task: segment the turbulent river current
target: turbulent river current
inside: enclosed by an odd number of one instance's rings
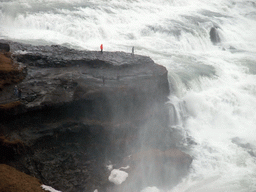
[[[44,45],[49,44],[58,44],[77,49],[99,50],[102,43],[105,51],[118,51],[131,52],[133,46],[135,54],[148,55],[157,63],[168,68],[171,91],[169,98],[170,116],[174,118],[172,114],[176,112],[175,119],[171,120],[170,127],[177,129],[185,136],[181,145],[194,157],[189,174],[175,187],[167,191],[172,192],[256,192],[256,0],[250,0],[127,0],[0,0],[0,38],[27,43]],[[210,37],[210,31],[214,26],[219,36],[219,42],[213,43]],[[142,191],[155,192],[161,191],[152,186]]]

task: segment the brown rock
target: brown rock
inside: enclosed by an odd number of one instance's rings
[[[0,148],[1,154],[0,159],[0,163],[3,163],[4,161],[14,159],[14,157],[16,154],[20,154],[24,151],[25,147],[25,146],[21,140],[17,139],[12,141],[8,140],[5,136],[1,135],[0,138]]]
[[[19,171],[14,168],[4,164],[0,164],[0,191],[3,192],[45,192],[41,187],[42,184],[41,184],[39,180],[26,174]]]
[[[9,103],[3,104],[0,105],[0,109],[5,110],[10,110],[17,107],[21,105],[21,102],[19,101],[14,101]]]
[[[16,64],[14,62],[11,58],[11,54],[9,53],[1,53],[0,51],[0,91],[6,85],[11,85],[9,84],[17,83],[24,79],[25,75],[23,73],[23,68],[18,68],[20,67]]]

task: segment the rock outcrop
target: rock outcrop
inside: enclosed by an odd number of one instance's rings
[[[168,150],[174,146],[173,142],[169,142],[172,133],[168,127],[168,111],[165,104],[170,91],[167,76],[167,70],[162,66],[155,64],[149,57],[128,54],[123,52],[110,52],[82,51],[70,49],[60,46],[35,46],[1,40],[0,43],[9,43],[12,62],[16,63],[22,70],[24,77],[21,82],[14,82],[4,87],[0,93],[0,132],[9,144],[8,150],[13,151],[8,159],[2,158],[1,163],[6,163],[28,174],[39,178],[44,184],[52,186],[58,190],[75,192],[82,191],[93,191],[97,189],[101,191],[116,190],[108,180],[110,172],[106,166],[110,162],[114,164],[121,164],[125,156],[138,153],[140,148],[155,149],[165,157]],[[20,153],[12,144],[21,141],[23,153]],[[21,90],[17,95],[15,85]],[[181,162],[187,167],[191,162]]]
[[[39,180],[26,174],[19,171],[14,168],[4,164],[0,164],[0,191],[3,192],[44,192],[46,191],[42,189],[41,186],[42,185]]]
[[[219,35],[218,28],[216,27],[212,27],[209,34],[210,34],[210,38],[213,44],[216,44],[221,42],[220,36]]]
[[[97,117],[107,119],[114,118],[113,113],[122,118],[129,116],[129,114],[136,116],[147,107],[154,105],[155,102],[165,102],[169,92],[169,88],[167,78],[167,72],[165,68],[156,64],[148,57],[127,54],[122,52],[103,52],[105,53],[86,51],[78,51],[59,46],[34,46],[15,43],[10,42],[13,54],[13,58],[20,64],[26,65],[27,75],[25,79],[18,85],[22,90],[22,96],[23,106],[22,110],[15,110],[19,113],[55,106],[60,106],[81,100],[91,102],[93,112]],[[15,100],[13,93],[8,90],[8,92],[3,92],[0,96],[2,103],[6,100]]]

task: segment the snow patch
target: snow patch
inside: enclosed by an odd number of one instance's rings
[[[53,192],[62,192],[57,190],[56,190],[53,188],[49,186],[43,185],[41,185],[42,189],[46,191]]]
[[[118,169],[113,169],[111,172],[111,173],[108,179],[110,180],[108,181],[115,183],[113,184],[119,185],[125,181],[128,176],[128,175],[129,174],[124,171],[122,171]]]

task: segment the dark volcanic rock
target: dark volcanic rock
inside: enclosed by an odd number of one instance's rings
[[[10,50],[10,45],[7,43],[0,43],[0,52],[9,52]]]
[[[216,44],[221,42],[221,40],[218,32],[218,28],[216,27],[212,27],[210,31],[210,38],[213,44]]]
[[[50,106],[58,106],[82,99],[93,102],[97,116],[109,118],[114,113],[125,117],[131,110],[136,111],[135,107],[140,103],[139,109],[145,104],[157,102],[165,102],[169,92],[169,88],[167,78],[167,72],[165,68],[156,64],[148,57],[127,54],[122,52],[103,52],[105,53],[86,51],[78,51],[59,46],[34,46],[21,44],[10,42],[14,58],[19,62],[27,65],[27,77],[19,86],[22,90],[22,100],[24,101],[25,109],[22,113],[31,110],[39,109]],[[109,112],[108,114],[100,114],[107,108]],[[11,96],[8,100],[12,99]]]
[[[26,66],[26,78],[16,86],[22,90],[20,98],[14,94],[14,84],[4,88],[0,93],[0,133],[11,143],[18,141],[23,144],[22,151],[10,148],[12,152],[11,157],[1,159],[6,163],[28,174],[37,177],[45,184],[50,185],[57,189],[67,192],[92,191],[96,189],[100,191],[114,190],[108,179],[110,172],[105,165],[110,164],[120,164],[127,155],[137,153],[140,148],[154,149],[164,151],[168,151],[174,144],[170,140],[171,131],[168,127],[168,112],[165,107],[165,103],[169,94],[169,86],[167,78],[167,70],[163,67],[154,63],[149,57],[128,54],[123,52],[113,52],[79,51],[60,46],[35,46],[12,42],[8,42],[11,48],[12,58],[21,65]],[[162,152],[162,156],[168,161],[168,155]],[[5,44],[7,41],[1,40]]]

